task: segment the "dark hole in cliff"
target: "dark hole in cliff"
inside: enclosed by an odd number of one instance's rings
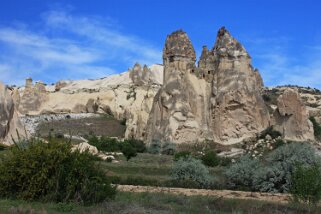
[[[205,74],[203,74],[203,78],[205,78]]]
[[[192,68],[191,73],[194,73],[194,70]]]
[[[209,74],[212,72],[208,71],[208,75]]]
[[[174,62],[174,56],[170,56],[169,58],[169,62]]]

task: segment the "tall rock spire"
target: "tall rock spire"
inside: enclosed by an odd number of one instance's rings
[[[232,37],[229,31],[224,27],[222,27],[218,32],[215,44],[212,51],[220,57],[225,57],[236,58],[245,57],[250,58],[250,57],[245,48],[236,39]]]

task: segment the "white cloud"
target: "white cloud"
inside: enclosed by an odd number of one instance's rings
[[[115,67],[128,67],[133,65],[137,60],[141,63],[149,64],[159,62],[161,58],[161,51],[149,44],[143,40],[125,34],[115,30],[118,27],[109,19],[93,17],[75,16],[69,13],[62,11],[48,11],[43,17],[44,21],[40,29],[34,31],[33,26],[27,26],[25,23],[22,28],[11,26],[0,27],[0,50],[3,54],[0,55],[0,75],[1,80],[9,84],[21,84],[25,78],[30,76],[36,79],[40,79],[48,82],[52,82],[63,79],[97,78],[116,73]]]
[[[257,66],[260,71],[266,85],[268,86],[287,85],[289,84],[294,85],[315,87],[321,89],[321,52],[320,45],[316,45],[311,47],[303,46],[294,50],[290,48],[297,46],[291,39],[284,37],[277,38],[263,39],[258,38],[256,39],[251,39],[245,40],[248,44],[255,66]]]

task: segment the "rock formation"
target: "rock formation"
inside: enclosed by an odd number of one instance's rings
[[[24,136],[25,133],[22,125],[19,119],[16,109],[14,101],[12,97],[12,91],[9,90],[5,85],[0,82],[0,143],[6,144],[10,144],[12,143],[12,139],[13,137],[16,141],[17,139],[17,133],[18,131],[19,135]]]
[[[321,94],[314,96],[307,94],[302,101],[309,105],[307,114],[304,105],[297,94],[284,90],[278,91],[278,101],[273,94],[271,103],[263,100],[261,93],[266,93],[261,75],[258,70],[253,68],[251,64],[251,58],[243,46],[223,27],[219,31],[213,48],[204,47],[196,67],[196,55],[192,44],[186,33],[181,30],[175,32],[167,36],[163,52],[163,65],[142,66],[137,63],[126,72],[95,80],[59,81],[54,85],[48,86],[38,81],[34,86],[31,78],[26,80],[26,87],[11,91],[14,107],[23,115],[61,114],[80,113],[105,113],[119,120],[126,121],[126,132],[125,137],[131,138],[144,139],[148,142],[154,139],[179,143],[192,143],[208,139],[218,143],[227,144],[232,144],[256,138],[257,134],[266,128],[272,126],[281,131],[286,139],[297,140],[308,140],[313,139],[313,130],[307,116],[315,116],[317,121],[321,121]],[[2,136],[8,135],[8,125],[2,125]],[[8,116],[4,116],[1,120],[1,124],[8,124]]]
[[[196,58],[194,49],[186,33],[182,31],[176,31],[167,37],[163,53],[164,73],[164,82],[163,86],[155,98],[148,125],[149,131],[148,142],[153,139],[168,140],[180,143],[187,143],[207,139],[211,139],[217,142],[224,143],[235,143],[252,136],[269,126],[269,113],[259,92],[262,86],[258,71],[254,71],[250,63],[250,57],[242,45],[232,37],[228,31],[223,28],[219,30],[215,45],[210,52],[205,45],[197,67],[195,65]]]
[[[195,72],[195,63],[196,57],[194,49],[186,33],[180,30],[173,33],[167,37],[163,52],[164,74],[164,83],[162,87],[155,97],[153,105],[147,126],[148,140],[157,139],[171,141],[179,143],[187,142],[194,142],[208,134],[209,111],[209,107],[210,85],[203,79],[199,80],[193,73]]]
[[[309,122],[307,111],[305,106],[303,103],[297,90],[293,89],[286,89],[283,94],[278,97],[277,102],[277,109],[274,114],[275,122],[275,128],[282,133],[284,138],[286,139],[295,141],[314,140],[314,135],[313,126],[310,120]]]
[[[25,88],[22,93],[19,105],[19,110],[22,114],[26,114],[29,112],[35,111],[39,110],[41,106],[47,99],[46,87],[45,86],[42,82],[38,81],[34,86],[31,78],[27,78]]]

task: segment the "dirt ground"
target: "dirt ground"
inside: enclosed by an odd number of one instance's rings
[[[221,190],[212,190],[196,189],[174,188],[158,187],[142,186],[122,185],[118,185],[118,190],[122,192],[138,192],[138,193],[142,192],[163,193],[167,193],[179,195],[179,194],[189,196],[212,196],[225,198],[230,199],[239,199],[258,200],[284,204],[289,202],[291,196],[287,194],[268,193],[248,192],[239,191]]]

